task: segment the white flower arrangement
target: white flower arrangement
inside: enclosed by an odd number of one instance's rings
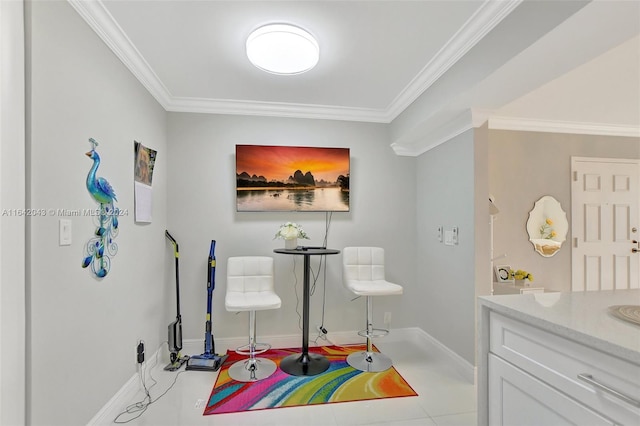
[[[275,235],[274,239],[280,238],[281,239],[288,240],[297,238],[304,239],[309,239],[306,233],[301,226],[296,223],[290,222],[286,222],[288,223],[282,224]]]

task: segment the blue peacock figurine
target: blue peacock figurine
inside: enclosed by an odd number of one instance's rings
[[[106,179],[96,176],[100,163],[100,157],[96,149],[99,143],[90,137],[92,148],[86,155],[93,160],[93,164],[87,176],[86,185],[91,196],[100,204],[95,216],[98,220],[95,236],[89,240],[86,246],[82,265],[83,269],[90,265],[94,274],[98,277],[103,278],[108,274],[111,264],[110,258],[117,253],[117,244],[113,241],[118,233],[118,221],[119,209],[113,205],[117,199],[114,190]]]

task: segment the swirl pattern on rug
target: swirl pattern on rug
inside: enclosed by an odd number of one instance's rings
[[[347,364],[346,358],[350,353],[365,350],[365,345],[354,346],[327,346],[310,348],[309,352],[323,355],[329,359],[330,365],[327,371],[315,376],[292,376],[278,368],[273,375],[260,381],[248,383],[235,381],[229,377],[228,370],[233,363],[246,357],[237,354],[233,351],[228,351],[228,357],[222,367],[208,401],[203,415],[217,414],[284,407],[397,397],[416,396],[418,395],[393,367],[383,372],[369,373],[356,370]],[[284,357],[300,352],[299,348],[293,349],[272,349],[259,356],[271,359],[278,365]]]

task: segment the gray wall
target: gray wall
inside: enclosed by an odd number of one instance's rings
[[[168,129],[169,152],[168,215],[169,228],[179,242],[181,254],[181,295],[183,307],[183,331],[186,339],[202,339],[205,314],[207,257],[211,240],[215,238],[217,263],[213,310],[213,328],[216,337],[238,337],[247,335],[248,315],[226,312],[224,305],[226,261],[229,256],[248,255],[274,255],[276,266],[276,289],[283,301],[281,309],[259,312],[259,335],[300,334],[298,315],[302,308],[297,298],[302,298],[302,259],[284,255],[273,253],[273,249],[283,247],[283,241],[273,239],[279,225],[290,220],[300,223],[312,239],[300,241],[307,245],[320,245],[324,239],[325,212],[236,212],[235,195],[235,144],[247,144],[349,147],[351,157],[351,211],[333,213],[327,246],[340,249],[350,245],[374,245],[386,248],[387,278],[404,286],[406,294],[395,297],[382,297],[375,300],[376,320],[381,323],[385,311],[392,311],[392,327],[414,326],[416,315],[407,308],[419,292],[415,285],[415,158],[397,157],[389,146],[385,125],[333,121],[175,113],[170,113]],[[364,300],[349,301],[354,297],[342,285],[342,254],[327,257],[327,273],[325,326],[330,332],[362,329],[365,317]],[[311,327],[321,322],[323,279],[321,275],[311,300]],[[312,259],[312,265],[317,272],[318,259]]]
[[[495,261],[497,265],[505,264],[517,269],[524,269],[535,275],[533,284],[557,291],[571,291],[571,252],[570,247],[571,229],[567,235],[567,241],[556,255],[547,259],[539,255],[528,240],[526,225],[529,212],[540,197],[550,195],[557,199],[566,213],[571,228],[571,157],[640,158],[640,142],[639,138],[509,131],[503,130],[489,130],[489,192],[495,196],[495,202],[500,211],[494,224],[494,256],[506,254],[506,258]]]
[[[92,209],[98,207],[86,190],[85,179],[93,162],[83,154],[90,150],[89,136],[98,140],[102,162],[97,175],[106,177],[115,189],[119,207],[130,213],[120,219],[120,233],[116,240],[120,250],[112,260],[111,274],[101,280],[95,279],[88,269],[81,269],[83,247],[96,230],[91,217],[71,217],[73,243],[69,246],[58,247],[58,216],[30,217],[27,236],[27,385],[28,423],[36,425],[66,425],[87,423],[136,371],[135,348],[138,338],[146,341],[148,355],[152,354],[166,337],[167,314],[171,307],[167,305],[165,243],[167,170],[166,113],[78,15],[67,2],[29,2],[26,13],[28,74],[27,201],[29,207],[41,209]],[[144,227],[133,223],[133,144],[134,138],[159,151],[153,182],[154,221]]]
[[[414,313],[414,325],[424,330],[470,363],[475,364],[474,344],[475,328],[475,234],[474,131],[470,130],[423,154],[417,158],[416,219],[417,248],[416,253],[416,266],[417,274],[416,293],[412,298],[410,311]],[[437,228],[440,224],[448,231],[454,226],[459,227],[459,245],[446,246],[437,240]]]

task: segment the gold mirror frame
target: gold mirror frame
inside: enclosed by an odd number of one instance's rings
[[[530,211],[527,223],[527,231],[529,236],[529,240],[533,245],[535,250],[543,257],[552,257],[559,251],[566,238],[568,230],[568,223],[566,213],[562,208],[559,202],[551,196],[543,196],[535,203],[534,208]]]

